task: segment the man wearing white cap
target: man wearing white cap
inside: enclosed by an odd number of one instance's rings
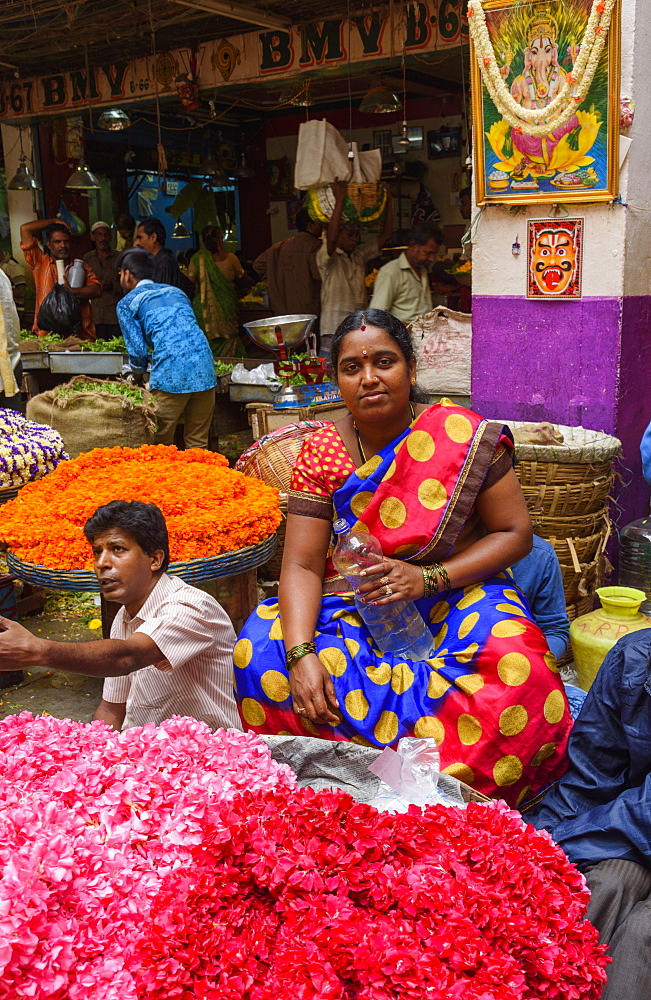
[[[121,295],[120,285],[116,266],[117,252],[111,246],[111,232],[110,225],[103,221],[97,221],[91,227],[90,233],[95,249],[85,254],[83,260],[90,266],[102,285],[102,293],[100,297],[93,300],[91,306],[98,339],[106,340],[119,336],[120,332],[116,314],[116,304]]]

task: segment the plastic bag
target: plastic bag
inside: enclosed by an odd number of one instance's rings
[[[273,363],[263,364],[252,370],[247,370],[241,362],[235,365],[231,374],[231,380],[232,384],[263,385],[268,386],[273,388],[280,387],[280,382],[274,372],[274,367]]]
[[[370,771],[380,778],[382,784],[376,797],[369,803],[381,811],[406,812],[410,805],[443,804],[449,806],[465,807],[466,803],[458,780],[440,773],[440,757],[435,739],[407,737],[400,739],[396,752],[388,746],[369,767]]]
[[[43,301],[38,312],[37,322],[39,329],[50,332],[62,334],[77,334],[81,332],[82,326],[81,310],[77,300],[69,288],[60,284],[55,284]]]

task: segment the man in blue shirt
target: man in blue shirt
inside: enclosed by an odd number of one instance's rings
[[[216,380],[213,357],[205,336],[196,321],[192,307],[186,295],[179,288],[153,282],[153,257],[148,251],[137,247],[123,251],[116,261],[121,285],[125,294],[116,307],[118,319],[129,355],[132,369],[137,376],[146,373],[151,350],[152,362],[149,387],[157,402],[157,429],[155,444],[173,444],[176,425],[183,416],[185,448],[207,448],[210,427],[214,410]]]
[[[642,439],[640,447],[642,461],[643,473],[645,479],[648,484],[651,485],[651,422],[647,427]]]
[[[602,1000],[645,1000],[651,996],[651,628],[624,636],[609,652],[596,677],[571,734],[568,748],[569,766],[567,772],[546,795],[542,802],[525,816],[536,828],[548,830],[574,864],[584,871],[592,896],[586,917],[599,929],[601,942],[609,945],[612,960]]]
[[[545,636],[551,651],[559,661],[567,651],[569,640],[569,624],[560,565],[555,551],[549,542],[534,534],[532,551],[527,556],[511,567],[513,578],[526,597],[534,619]]]

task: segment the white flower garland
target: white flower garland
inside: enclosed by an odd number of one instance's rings
[[[40,478],[52,470],[62,461],[68,459],[63,440],[56,430],[46,425],[40,425],[28,420],[16,411],[0,408],[0,488],[15,488]]]
[[[604,47],[614,8],[618,0],[594,0],[576,62],[571,72],[566,75],[564,85],[554,99],[545,108],[529,109],[523,108],[513,97],[500,72],[486,23],[486,17],[481,0],[470,0],[468,7],[468,21],[481,72],[492,100],[504,119],[515,128],[527,135],[541,137],[546,136],[568,122],[586,97],[595,75]]]

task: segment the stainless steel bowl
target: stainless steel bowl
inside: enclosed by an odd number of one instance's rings
[[[258,320],[243,324],[245,329],[258,346],[273,351],[279,351],[278,339],[275,332],[276,327],[280,327],[285,347],[291,348],[303,342],[308,336],[317,317],[313,314],[290,314]]]

